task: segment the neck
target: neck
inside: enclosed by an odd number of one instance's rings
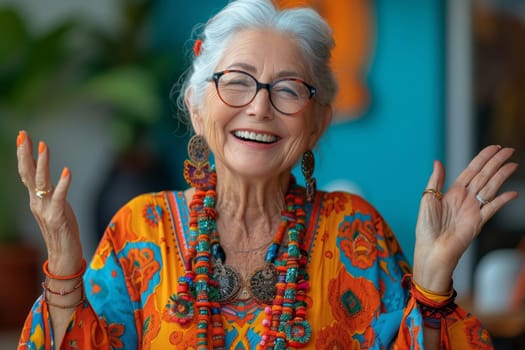
[[[287,171],[277,175],[273,174],[271,177],[261,176],[246,175],[231,171],[226,167],[216,164],[217,182],[216,189],[218,197],[218,205],[222,202],[234,201],[236,206],[241,206],[247,209],[252,208],[259,208],[272,207],[277,203],[282,204],[285,194],[288,189],[291,173]]]
[[[280,215],[284,205],[284,197],[289,185],[290,174],[286,173],[279,177],[266,180],[243,177],[225,170],[224,168],[218,168],[217,173],[218,180],[216,188],[217,196],[216,209],[219,214],[217,222],[222,241],[226,247],[229,241],[242,243],[243,239],[263,241],[271,238],[280,221]],[[257,242],[252,241],[252,245]]]

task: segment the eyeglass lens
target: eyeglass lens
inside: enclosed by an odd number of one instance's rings
[[[269,85],[270,95],[270,101],[275,109],[284,114],[293,114],[299,112],[308,103],[311,98],[312,94],[307,85],[302,80],[291,78],[287,78],[278,80]],[[254,77],[245,72],[239,71],[226,71],[220,75],[216,84],[219,95],[224,102],[233,107],[242,107],[250,103],[255,97],[258,91],[258,82]]]

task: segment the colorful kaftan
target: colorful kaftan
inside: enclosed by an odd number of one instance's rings
[[[312,338],[305,349],[423,349],[422,316],[414,300],[401,285],[402,276],[410,269],[397,241],[383,219],[375,209],[360,197],[342,192],[318,192],[314,201],[306,206],[308,223],[305,245],[309,258],[307,269],[310,279],[307,318],[312,327]],[[189,208],[182,192],[162,192],[140,196],[132,200],[117,213],[109,225],[84,277],[86,294],[89,300],[75,310],[62,344],[63,349],[192,349],[196,338],[196,322],[183,326],[176,322],[170,310],[170,297],[177,292],[178,277],[184,274],[183,258],[187,250]],[[222,316],[226,334],[227,349],[256,349],[264,329],[262,323],[264,316],[263,307],[252,301],[228,303],[222,307]],[[447,318],[448,338],[454,349],[485,349],[491,347],[490,338],[477,319],[459,308]],[[24,326],[19,349],[52,349],[53,332],[46,305],[40,298],[33,307]]]

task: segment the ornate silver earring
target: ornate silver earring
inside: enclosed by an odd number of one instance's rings
[[[316,179],[312,176],[314,171],[315,165],[315,161],[313,152],[309,150],[303,153],[301,165],[301,170],[306,182],[306,198],[308,202],[312,202],[315,196],[316,192]]]
[[[187,183],[192,187],[201,188],[209,185],[209,182],[211,174],[211,167],[209,161],[210,151],[207,143],[205,139],[202,135],[193,135],[188,142],[188,159],[184,161],[184,177]]]

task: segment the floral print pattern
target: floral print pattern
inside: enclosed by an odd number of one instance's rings
[[[342,192],[329,193],[318,191],[315,201],[306,205],[308,224],[304,248],[308,253],[307,273],[310,279],[310,288],[307,295],[307,318],[312,328],[312,337],[305,349],[406,349],[419,350],[423,348],[422,317],[414,300],[401,284],[402,278],[410,269],[397,240],[378,212],[361,197]],[[174,322],[173,313],[183,306],[173,303],[172,297],[177,291],[177,279],[184,274],[184,261],[188,248],[188,229],[189,209],[183,192],[160,192],[138,196],[121,208],[110,222],[84,277],[85,290],[88,300],[75,310],[62,344],[61,349],[194,349],[197,330],[196,317],[185,324]],[[264,307],[252,301],[239,301],[223,305],[221,313],[228,349],[256,349],[263,333]],[[458,307],[448,318],[444,326],[450,343],[462,349],[491,348],[490,337],[478,320]],[[52,343],[53,331],[46,304],[39,298],[30,312],[23,329],[18,349],[46,349],[59,348]]]

